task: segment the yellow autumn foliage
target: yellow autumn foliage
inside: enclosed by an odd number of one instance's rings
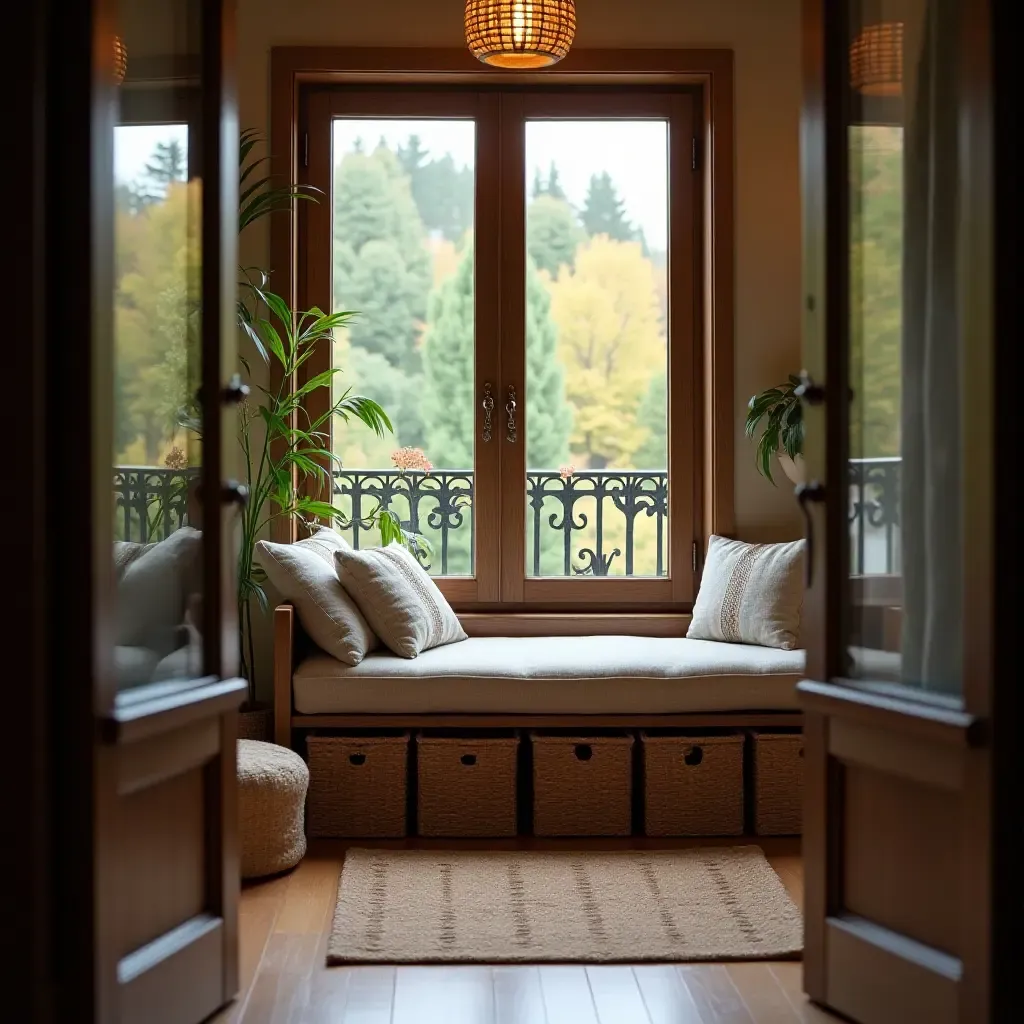
[[[578,468],[631,468],[633,456],[647,438],[648,429],[637,422],[638,411],[654,375],[664,371],[668,354],[661,323],[655,268],[643,254],[640,243],[616,241],[600,234],[578,248],[573,271],[564,265],[550,285],[552,316],[558,328],[558,354],[564,368],[567,399],[573,408],[574,424],[569,444]]]

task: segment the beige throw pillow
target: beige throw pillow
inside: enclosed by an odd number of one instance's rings
[[[266,572],[269,580],[285,600],[293,603],[303,628],[316,645],[326,653],[349,665],[358,665],[367,653],[378,646],[377,638],[353,601],[339,581],[333,558],[337,552],[351,549],[348,543],[334,530],[325,527],[311,537],[291,544],[283,544],[261,541],[256,544],[257,560]]]
[[[803,596],[804,541],[773,544],[750,544],[713,535],[710,539],[700,587],[687,634],[687,638],[752,644],[789,650],[798,647]]]
[[[336,551],[335,558],[338,576],[347,591],[359,606],[369,623],[385,645],[397,655],[412,659],[424,650],[466,639],[467,635],[455,614],[434,582],[411,554],[398,543],[386,547],[357,551],[351,549]]]

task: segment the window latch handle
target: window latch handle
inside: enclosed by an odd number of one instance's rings
[[[505,409],[507,416],[507,425],[506,440],[511,443],[515,443],[517,436],[517,426],[515,417],[517,406],[515,388],[510,385],[508,392],[508,399]]]
[[[492,386],[490,382],[484,383],[484,398],[482,402],[483,414],[483,420],[482,439],[485,443],[489,443],[492,439],[492,420],[494,405],[494,399],[492,393]]]

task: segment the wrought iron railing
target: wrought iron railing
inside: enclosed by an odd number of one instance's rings
[[[528,565],[534,575],[666,575],[667,473],[654,471],[578,471],[564,477],[559,471],[528,471],[526,484]],[[358,521],[380,505],[394,510],[405,528],[424,535],[431,543],[432,551],[420,557],[424,566],[438,575],[471,574],[476,528],[473,512],[474,476],[473,471],[409,471],[336,469],[334,498],[354,521],[348,537],[357,548],[367,531]],[[497,543],[497,538],[485,538],[486,543]]]
[[[900,482],[901,458],[897,456],[849,460],[849,502],[848,515],[850,526],[851,571],[853,575],[895,574],[900,572]]]
[[[117,539],[144,543],[164,539],[188,522],[188,488],[198,469],[172,469],[161,467],[133,466],[114,467],[113,490],[115,509],[115,534]]]
[[[628,575],[663,576],[667,571],[668,478],[665,472],[583,470],[564,477],[557,471],[528,471],[526,485],[527,517],[527,564],[533,575]],[[355,521],[347,535],[354,546],[377,542],[377,532],[368,530],[358,522],[379,505],[394,509],[405,527],[429,538],[433,551],[420,559],[435,575],[472,574],[476,536],[473,471],[438,471],[432,473],[344,469],[335,471],[335,500]],[[865,575],[900,572],[899,458],[852,459],[849,464],[849,515],[852,574]],[[188,486],[198,469],[174,470],[160,467],[126,466],[114,468],[115,529],[119,539],[147,542],[165,538],[187,522]],[[497,538],[483,537],[485,544],[498,543]]]

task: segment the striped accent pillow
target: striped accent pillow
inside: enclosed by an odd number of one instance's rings
[[[318,647],[345,664],[354,666],[360,663],[365,655],[378,646],[378,641],[356,606],[339,582],[335,566],[334,551],[350,549],[348,544],[333,528],[322,528],[312,536],[291,544],[280,544],[261,540],[256,545],[257,560],[283,599],[293,603],[304,630]]]
[[[772,544],[750,544],[713,535],[710,539],[700,587],[687,634],[687,638],[752,644],[789,650],[798,648],[803,598],[804,541]]]
[[[395,543],[386,547],[363,550],[337,550],[334,555],[338,578],[380,640],[398,656],[413,658],[425,650],[468,638],[457,617],[432,579],[406,548]]]

